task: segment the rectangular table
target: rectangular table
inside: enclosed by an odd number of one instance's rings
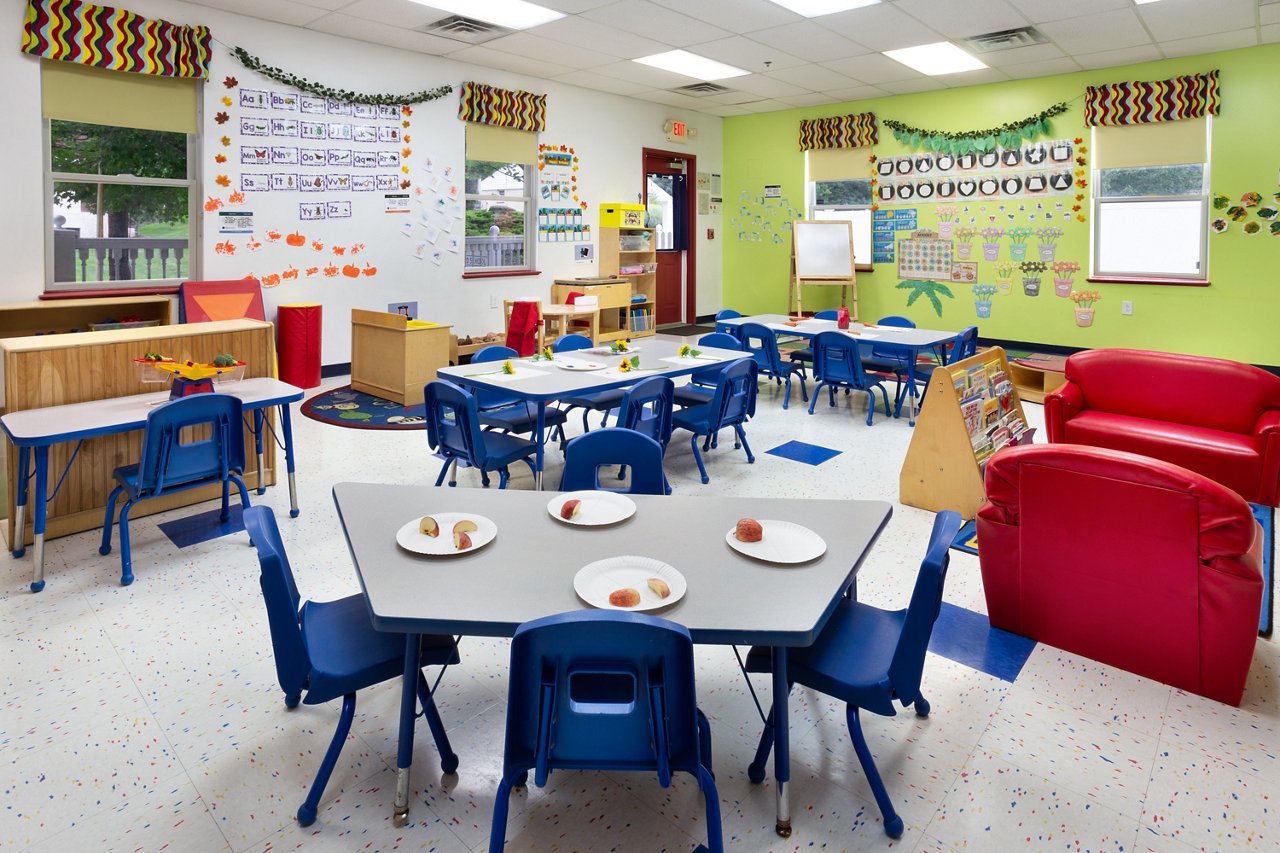
[[[0,425],[18,451],[16,529],[12,551],[15,559],[25,554],[24,531],[29,475],[34,474],[34,563],[32,592],[44,589],[44,543],[47,514],[48,462],[49,448],[55,444],[144,429],[148,412],[168,398],[168,391],[158,392],[12,412],[0,417]],[[272,378],[252,378],[237,383],[219,385],[214,393],[228,393],[240,398],[244,409],[254,413],[253,429],[258,460],[259,481],[258,494],[265,493],[263,439],[266,409],[279,405],[290,492],[291,518],[299,515],[297,496],[289,403],[301,401],[303,390]],[[34,473],[31,467],[30,456],[34,456]]]
[[[511,637],[522,622],[587,606],[574,594],[573,579],[579,569],[599,559],[628,555],[651,557],[668,563],[685,575],[689,590],[680,601],[652,613],[685,625],[696,643],[766,645],[774,648],[773,684],[778,834],[790,835],[787,649],[813,643],[891,516],[892,506],[882,501],[765,499],[728,497],[633,496],[637,513],[619,524],[596,528],[569,525],[550,517],[546,492],[338,483],[332,492],[375,629],[407,634],[402,689],[395,816],[398,823],[407,817],[420,634],[454,634]],[[784,567],[742,556],[726,543],[726,535],[742,516],[798,522],[825,539],[826,553],[809,563]],[[499,529],[494,541],[469,553],[446,557],[425,557],[405,551],[396,544],[396,530],[426,513],[467,512],[488,517]]]
[[[535,468],[535,489],[541,489],[545,447],[545,414],[547,404],[556,400],[612,389],[629,387],[643,379],[656,375],[672,377],[686,375],[717,364],[726,365],[732,361],[751,356],[741,351],[699,347],[701,358],[683,358],[679,356],[680,342],[650,337],[632,345],[632,352],[608,354],[587,350],[558,353],[555,358],[603,363],[607,366],[601,370],[587,371],[565,370],[553,361],[512,360],[520,370],[529,372],[528,378],[502,377],[500,361],[478,363],[444,368],[438,371],[439,376],[457,384],[482,388],[536,404],[537,418],[534,440],[536,445]],[[633,356],[640,358],[641,371],[619,372],[618,367],[622,360]]]
[[[908,394],[910,399],[909,408],[909,424],[914,426],[916,411],[916,378],[915,367],[920,351],[955,339],[957,332],[883,325],[869,326],[859,322],[851,322],[848,332],[859,341],[873,346],[883,344],[901,349],[906,359]],[[739,326],[745,323],[759,323],[778,333],[811,339],[821,332],[839,330],[836,320],[807,319],[791,324],[789,316],[778,314],[762,314],[716,321],[718,325]]]

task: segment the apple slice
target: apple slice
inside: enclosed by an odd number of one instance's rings
[[[669,585],[660,578],[653,577],[647,579],[646,583],[650,590],[662,600],[670,596],[671,592]]]
[[[420,533],[429,537],[434,538],[438,537],[440,532],[439,524],[432,516],[428,515],[423,517],[420,522],[419,529]]]
[[[571,520],[579,514],[582,503],[580,499],[569,499],[562,504],[560,511],[561,518],[567,520]]]
[[[453,530],[454,545],[457,550],[464,550],[472,546],[472,541],[468,533],[477,531],[478,527],[476,523],[469,519],[464,519],[455,523]]]

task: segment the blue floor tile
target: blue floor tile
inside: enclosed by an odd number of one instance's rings
[[[839,455],[841,451],[793,440],[766,451],[769,454],[794,461],[816,466],[828,461]]]
[[[233,497],[229,520],[224,523],[219,520],[221,509],[217,508],[196,515],[181,518],[159,524],[160,530],[180,549],[244,530],[241,507],[238,500]]]
[[[1014,682],[1035,646],[1036,641],[1005,631],[991,627],[987,616],[944,602],[934,627],[929,647],[932,652],[1005,681]]]

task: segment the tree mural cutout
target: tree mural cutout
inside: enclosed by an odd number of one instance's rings
[[[949,299],[954,299],[952,291],[946,284],[931,280],[902,280],[895,289],[911,290],[906,303],[909,308],[922,296],[926,297],[932,305],[937,315],[941,318],[943,305],[939,296],[944,296]]]

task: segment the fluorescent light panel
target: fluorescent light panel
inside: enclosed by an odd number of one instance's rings
[[[1158,2],[1158,0],[1134,0],[1135,4],[1142,5],[1151,3]]]
[[[466,17],[519,30],[537,26],[564,17],[563,13],[522,0],[411,0],[416,3]]]
[[[985,63],[949,42],[941,42],[883,52],[884,55],[927,75],[935,76],[980,69],[988,67]]]
[[[882,0],[770,0],[774,3],[808,18],[812,18],[877,4]]]
[[[710,81],[747,75],[751,72],[682,50],[675,50],[632,60],[633,61],[700,80]]]

